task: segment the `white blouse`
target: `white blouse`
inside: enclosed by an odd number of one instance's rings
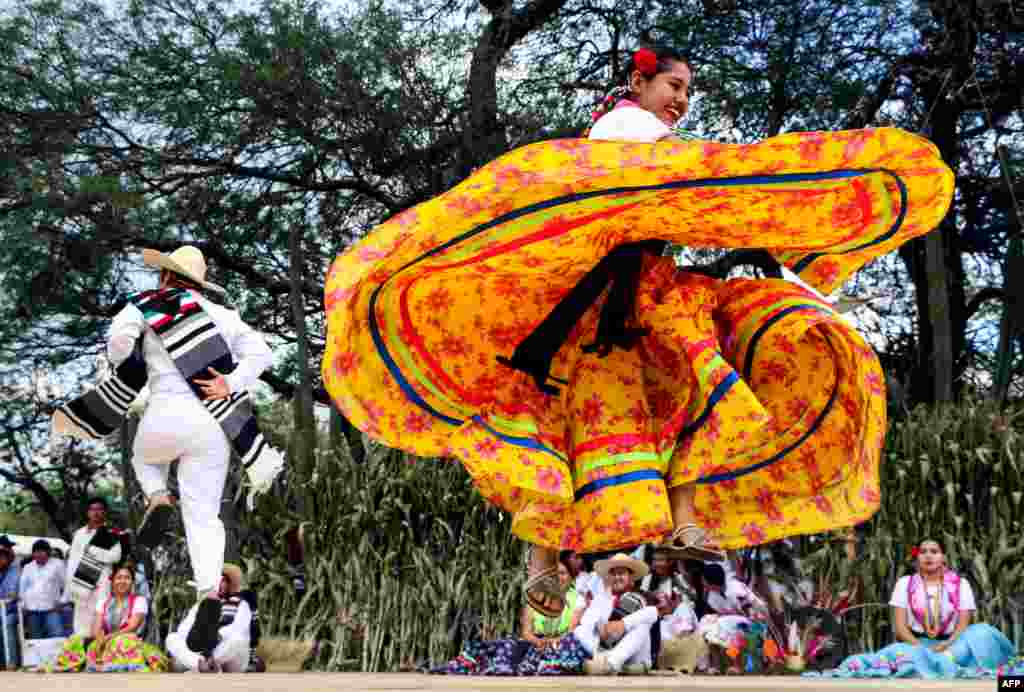
[[[925,633],[925,626],[909,606],[908,597],[908,588],[911,576],[907,575],[899,579],[894,588],[889,605],[907,610],[907,623],[915,633]],[[949,618],[949,623],[940,634],[950,635],[955,630],[958,618],[949,616],[955,611],[952,596],[949,592],[944,592],[942,601],[940,605],[940,622],[944,622]],[[959,590],[959,607],[957,612],[975,611],[977,608],[972,588],[969,582],[961,576]],[[929,600],[937,599],[940,588],[939,584],[930,584],[927,588]],[[916,588],[922,588],[920,584]]]
[[[673,134],[671,128],[649,111],[637,106],[620,105],[602,116],[592,127],[589,134],[589,139],[596,140],[606,140],[644,142],[655,142]]]

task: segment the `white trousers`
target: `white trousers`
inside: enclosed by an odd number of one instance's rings
[[[218,588],[224,563],[225,529],[219,513],[230,460],[230,444],[222,428],[193,394],[170,394],[158,393],[151,396],[135,438],[133,453],[133,465],[138,481],[147,497],[167,492],[169,465],[175,458],[179,461],[177,474],[180,503],[190,559],[197,591],[201,595]]]
[[[229,638],[221,641],[213,651],[213,658],[226,673],[241,673],[247,670],[250,653],[249,640],[240,638]],[[173,630],[168,636],[166,642],[167,649],[172,659],[173,667],[178,671],[197,671],[201,655],[188,649],[184,636]]]
[[[651,655],[650,628],[658,618],[656,608],[647,607],[627,616],[623,620],[627,630],[612,647],[604,647],[599,639],[598,628],[608,622],[612,612],[611,601],[607,598],[595,598],[583,613],[579,624],[573,633],[577,639],[592,656],[601,653],[605,655],[610,668],[615,672],[620,672],[626,664],[642,664],[651,665],[652,660]]]

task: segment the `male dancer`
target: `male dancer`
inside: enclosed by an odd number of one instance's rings
[[[205,280],[207,265],[201,250],[187,245],[169,254],[143,249],[143,262],[161,270],[158,290],[133,296],[113,320],[107,351],[115,372],[97,388],[60,409],[53,422],[57,432],[106,434],[108,421],[122,415],[138,390],[148,381],[151,395],[134,440],[133,467],[149,504],[136,540],[142,547],[154,547],[165,534],[175,503],[167,487],[169,464],[177,459],[181,510],[199,603],[187,644],[193,651],[206,651],[215,646],[222,605],[218,591],[224,563],[225,533],[219,510],[233,447],[245,466],[255,491],[265,491],[283,464],[282,457],[265,442],[256,425],[247,391],[273,359],[264,338],[243,322],[237,312],[211,302],[205,293],[224,290]]]

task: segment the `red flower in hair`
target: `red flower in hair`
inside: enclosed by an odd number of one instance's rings
[[[921,550],[917,547],[913,547],[911,551],[911,558],[916,559],[919,555]]]
[[[642,74],[650,76],[657,74],[657,57],[654,52],[647,48],[641,48],[634,53],[633,57],[634,65]]]

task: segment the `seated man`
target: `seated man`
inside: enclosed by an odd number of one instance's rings
[[[579,626],[574,631],[575,637],[593,657],[584,664],[584,670],[591,675],[626,673],[645,674],[651,666],[651,627],[658,619],[657,607],[648,606],[641,595],[634,592],[636,581],[647,575],[648,569],[645,563],[621,553],[595,564],[595,572],[603,578],[606,586],[594,595],[593,600],[583,613]]]
[[[186,642],[200,605],[194,605],[175,631],[167,636],[167,649],[171,656],[174,669],[180,671],[217,672],[246,672],[250,658],[251,627],[253,619],[251,610],[246,600],[239,595],[242,588],[242,570],[237,566],[225,562],[219,589],[219,597],[222,605],[217,644],[211,651],[191,651]]]

